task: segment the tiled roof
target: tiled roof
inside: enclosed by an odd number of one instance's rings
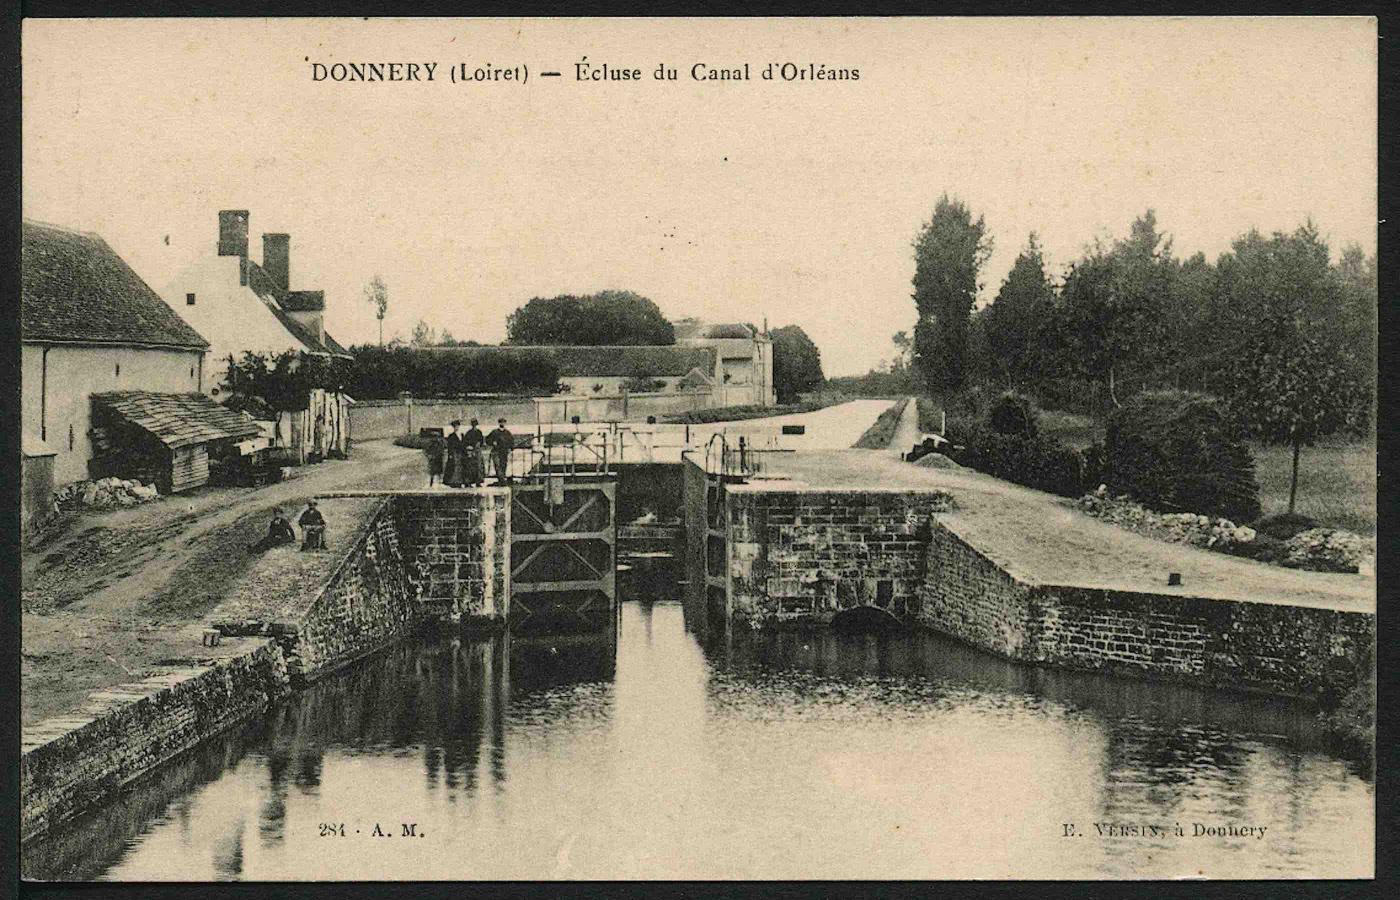
[[[141,391],[118,391],[93,394],[92,399],[95,405],[108,409],[126,421],[150,433],[168,448],[174,449],[216,440],[245,438],[260,435],[260,430],[255,422],[201,394],[195,393],[182,394]]]
[[[267,305],[285,328],[311,353],[329,353],[333,355],[349,356],[348,351],[327,332],[323,332],[324,341],[318,341],[314,335],[289,315],[288,310],[298,311],[324,308],[324,295],[322,291],[302,291],[290,292],[282,289],[266,271],[263,267],[250,260],[245,260],[248,286],[257,294],[271,301]],[[315,307],[307,305],[311,294],[320,298],[320,305]]]
[[[22,228],[21,330],[23,339],[154,345],[201,349],[210,345],[126,264],[100,236],[27,221]]]
[[[708,326],[704,333],[704,337],[714,339],[750,339],[755,336],[754,331],[747,324],[737,323],[725,323]]]
[[[713,371],[715,367],[714,351],[711,347],[670,345],[658,346],[543,346],[503,345],[499,346],[433,348],[438,352],[467,354],[503,354],[527,352],[548,355],[558,365],[560,377],[681,377],[698,367],[703,371]]]

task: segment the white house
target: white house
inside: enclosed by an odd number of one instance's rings
[[[771,407],[777,403],[773,378],[773,346],[769,337],[744,323],[708,324],[695,319],[682,319],[674,324],[677,345],[689,347],[710,347],[717,355],[716,406],[750,405]]]
[[[349,358],[348,352],[325,331],[323,319],[326,304],[322,290],[289,290],[291,271],[290,236],[282,233],[263,234],[262,265],[249,259],[249,213],[246,209],[220,211],[218,240],[209,253],[182,271],[167,287],[164,296],[197,331],[208,339],[210,346],[206,391],[216,398],[223,394],[229,358],[240,359],[245,352],[279,354],[288,351]]]
[[[33,445],[52,453],[52,477],[55,487],[88,478],[93,449],[91,437],[92,394],[114,391],[143,391],[179,394],[198,393],[206,386],[205,354],[210,344],[150,288],[98,235],[25,220],[22,227],[21,343],[22,433]]]

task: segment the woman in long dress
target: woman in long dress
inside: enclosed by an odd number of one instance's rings
[[[445,460],[443,476],[443,483],[450,487],[461,487],[465,481],[465,451],[461,436],[458,432],[461,420],[454,420],[451,424],[451,430],[444,440],[445,454]]]

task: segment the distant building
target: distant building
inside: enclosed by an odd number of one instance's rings
[[[217,398],[223,395],[228,359],[240,360],[245,352],[272,354],[295,351],[312,355],[350,358],[350,354],[324,328],[325,297],[321,290],[290,290],[291,276],[290,235],[282,233],[264,233],[261,265],[249,259],[249,212],[245,210],[224,210],[219,213],[217,244],[172,280],[164,294],[185,319],[210,341],[207,393]]]
[[[674,323],[677,346],[713,348],[718,359],[715,390],[717,406],[755,405],[770,406],[777,404],[773,378],[773,346],[770,337],[743,323],[709,324],[695,319],[683,319]]]
[[[172,305],[210,341],[209,368],[205,389],[210,396],[227,401],[226,378],[230,359],[238,362],[246,352],[275,355],[290,351],[312,356],[353,358],[326,330],[324,324],[325,298],[322,290],[291,290],[291,238],[286,233],[264,233],[261,265],[249,259],[249,211],[227,209],[219,212],[217,241],[204,256],[173,279],[165,292]],[[286,461],[298,463],[347,454],[349,446],[348,415],[349,397],[314,389],[303,410],[278,410],[267,435],[286,456]]]
[[[49,469],[55,487],[89,478],[89,462],[92,456],[92,394],[120,390],[178,393],[201,392],[206,381],[205,355],[210,343],[176,313],[98,235],[25,220],[22,229],[21,339],[22,433],[26,439],[25,459]]]

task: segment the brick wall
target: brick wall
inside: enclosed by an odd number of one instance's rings
[[[1037,584],[1012,574],[961,538],[947,523],[934,520],[931,531],[925,580],[918,593],[916,618],[921,624],[1011,659],[1134,676],[1189,680],[1214,686],[1290,695],[1314,695],[1324,691],[1346,691],[1368,671],[1376,618],[1370,613],[1213,598]]]
[[[932,513],[951,508],[950,496],[938,491],[803,490],[751,484],[727,489],[729,595],[733,619],[754,624],[773,621],[829,622],[840,611],[859,606],[876,606],[900,618],[912,617],[923,576],[927,524]]]
[[[507,488],[483,488],[450,493],[402,494],[395,496],[392,509],[405,563],[421,590],[418,599],[428,614],[447,618],[499,622],[506,616],[508,605],[510,537],[510,496]]]
[[[69,716],[47,720],[23,731],[20,762],[21,834],[25,839],[65,820],[85,808],[108,799],[128,783],[202,741],[259,712],[287,690],[287,675],[283,657],[275,642],[265,640],[209,665],[195,666],[95,693],[83,709]]]

